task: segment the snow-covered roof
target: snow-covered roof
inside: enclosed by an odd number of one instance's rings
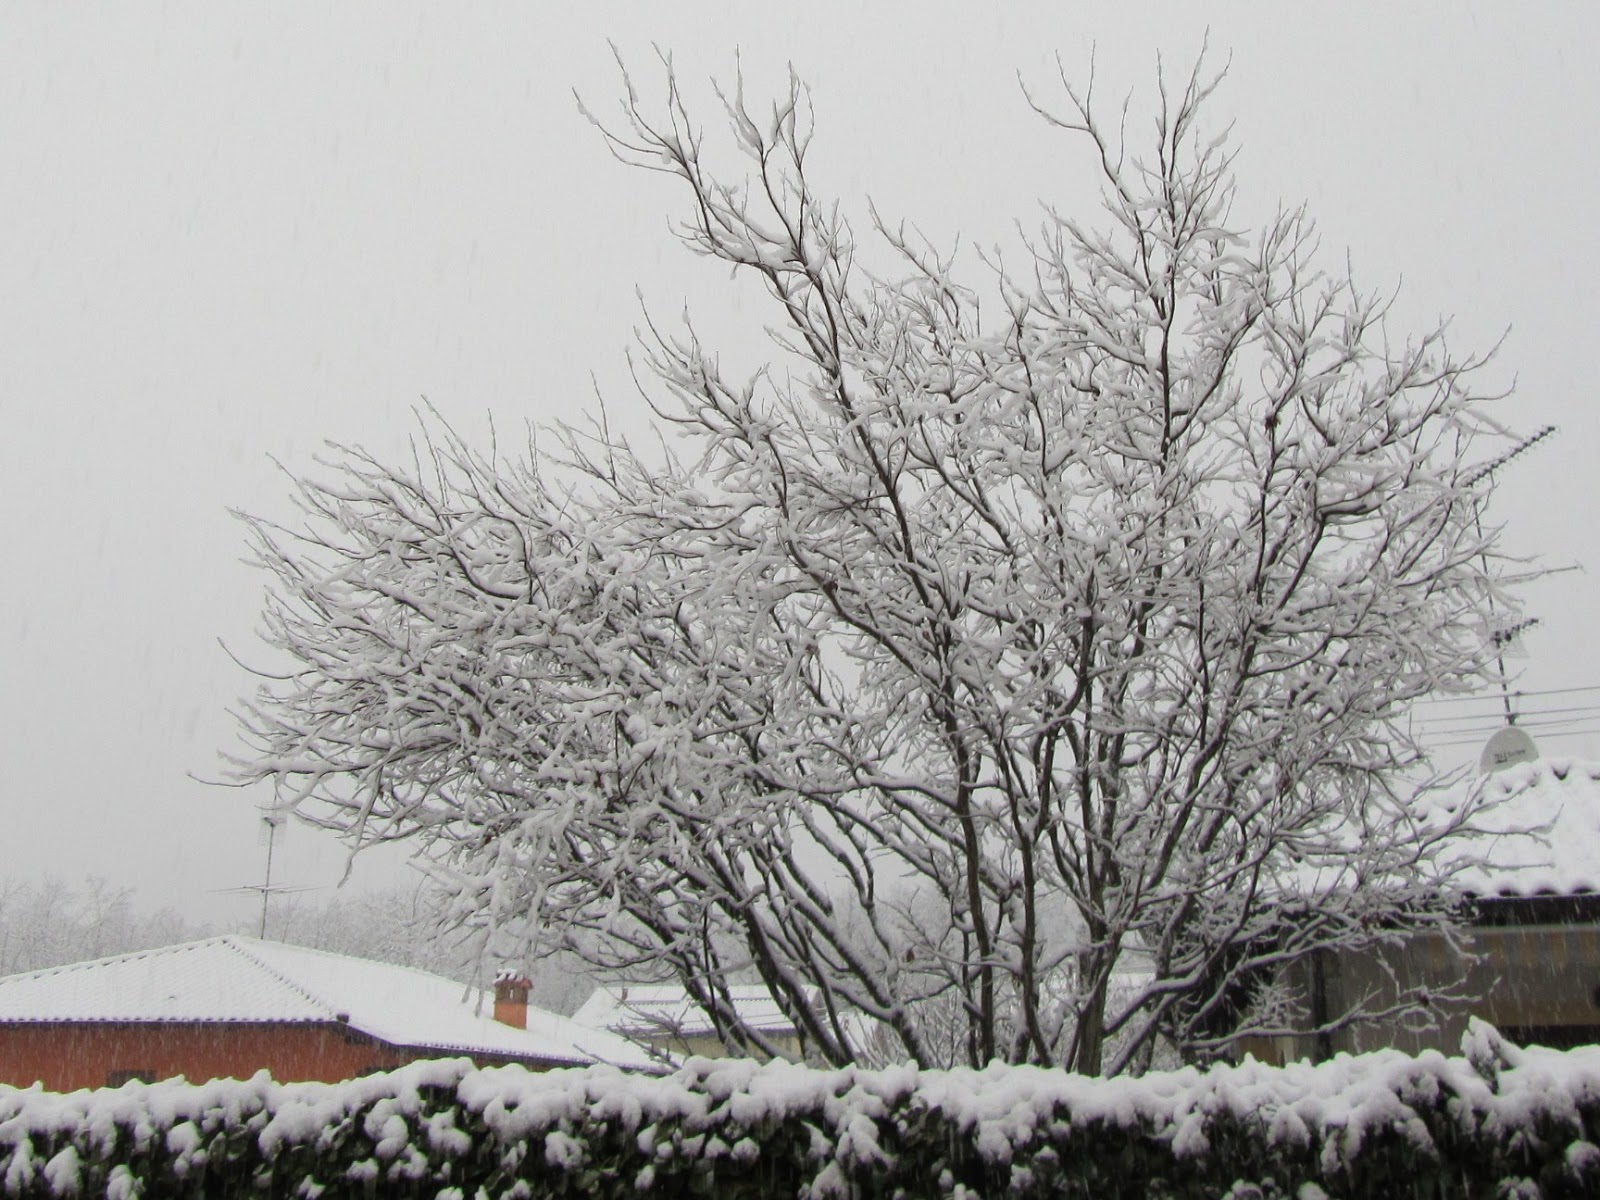
[[[0,1022],[199,1022],[342,1023],[382,1041],[401,1047],[567,1063],[609,1062],[621,1066],[646,1066],[649,1059],[625,1038],[530,1005],[526,1030],[493,1019],[493,995],[420,970],[236,935],[225,936],[0,978]]]
[[[585,1025],[633,1035],[670,1034],[682,1037],[708,1036],[715,1032],[709,1019],[679,985],[629,984],[598,987],[573,1017]],[[771,1035],[793,1034],[794,1022],[785,1014],[763,985],[731,985],[728,990],[735,1011],[750,1028]]]
[[[1570,896],[1600,892],[1600,763],[1547,758],[1514,766],[1487,776],[1478,783],[1484,808],[1471,819],[1471,826],[1488,836],[1463,839],[1456,861],[1462,864],[1454,882],[1469,894],[1480,897]]]

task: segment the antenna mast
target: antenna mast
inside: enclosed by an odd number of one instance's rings
[[[1505,656],[1519,635],[1540,623],[1539,618],[1527,618],[1500,629],[1492,629],[1490,635],[1494,647],[1502,702],[1508,726],[1515,725],[1517,717],[1512,702]],[[1520,440],[1505,452],[1477,468],[1463,481],[1464,487],[1471,488],[1484,481],[1491,480],[1498,471],[1530,449],[1556,432],[1556,426],[1547,424],[1534,433]],[[1475,504],[1473,512],[1476,531],[1482,545],[1481,504]],[[1485,548],[1481,553],[1485,569],[1488,569],[1488,556]]]
[[[264,878],[261,884],[243,885],[223,890],[233,893],[253,893],[261,896],[261,906],[258,926],[258,936],[265,941],[271,897],[278,894],[313,890],[305,886],[285,885],[275,885],[272,881],[273,864],[275,845],[280,829],[285,826],[286,812],[264,807],[261,811],[261,828],[259,841],[266,847]]]
[[[1538,759],[1537,747],[1525,730],[1516,726],[1517,712],[1513,704],[1506,658],[1520,634],[1539,623],[1538,618],[1526,618],[1498,628],[1491,625],[1489,632],[1499,679],[1499,688],[1507,725],[1490,738],[1479,759],[1479,774],[1486,774],[1519,763]],[[1462,483],[1469,489],[1493,477],[1500,469],[1554,433],[1556,426],[1546,425],[1533,434],[1520,440],[1506,451],[1473,471]],[[1481,517],[1482,504],[1474,500],[1473,512],[1475,529],[1479,539],[1481,559],[1486,575],[1489,570],[1488,550],[1483,541]],[[1488,602],[1492,619],[1493,606],[1492,594]]]
[[[274,890],[271,883],[273,856],[277,834],[284,820],[283,813],[274,811],[263,812],[262,820],[266,830],[266,855],[264,881],[260,887],[261,897],[261,910],[258,936],[265,941],[267,924],[269,900]]]

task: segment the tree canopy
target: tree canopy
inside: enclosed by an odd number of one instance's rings
[[[1309,217],[1286,211],[1252,230],[1235,224],[1232,149],[1202,121],[1217,80],[1200,69],[1160,94],[1153,137],[1129,145],[1066,80],[1044,125],[1072,136],[1104,183],[1097,216],[1048,215],[1021,273],[990,265],[982,288],[874,214],[867,237],[889,269],[868,269],[851,223],[808,177],[809,95],[796,81],[766,110],[719,92],[741,169],[717,171],[669,68],[663,101],[652,110],[630,81],[618,123],[602,130],[619,159],[678,181],[687,248],[724,263],[772,305],[770,366],[733,379],[691,329],[649,331],[646,382],[666,449],[646,452],[603,424],[544,435],[516,453],[474,449],[435,419],[407,463],[341,447],[299,483],[303,528],[250,521],[257,557],[272,576],[264,636],[289,662],[245,708],[241,778],[273,780],[282,803],[360,842],[412,837],[470,917],[621,973],[665,972],[682,981],[735,1047],[773,1051],[727,1001],[729,983],[759,978],[796,1020],[810,1055],[832,1063],[902,1057],[928,1065],[1008,1059],[1111,1072],[1142,1068],[1163,1040],[1191,1058],[1222,1052],[1240,1035],[1342,1025],[1365,1010],[1313,1013],[1284,968],[1329,947],[1358,948],[1449,923],[1448,873],[1434,853],[1468,813],[1443,822],[1411,803],[1421,752],[1404,719],[1419,698],[1480,685],[1492,655],[1493,612],[1510,613],[1480,465],[1508,444],[1472,358],[1453,355],[1441,327],[1407,337],[1388,327],[1385,302],[1319,262]]]

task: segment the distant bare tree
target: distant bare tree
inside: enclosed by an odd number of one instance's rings
[[[552,435],[554,455],[479,453],[436,424],[406,463],[345,448],[300,487],[301,528],[251,521],[255,551],[273,580],[265,637],[287,660],[244,713],[243,779],[271,779],[283,803],[361,843],[415,838],[464,916],[579,952],[604,970],[671,969],[735,1047],[775,1050],[728,1002],[729,981],[757,976],[793,1016],[812,1056],[843,1064],[859,1056],[863,1029],[916,1062],[1031,1061],[1113,1073],[1147,1065],[1160,1039],[1197,1058],[1309,1019],[1303,999],[1282,992],[1285,967],[1333,947],[1353,952],[1449,922],[1448,881],[1434,854],[1448,830],[1415,814],[1407,774],[1422,757],[1402,718],[1421,697],[1481,685],[1490,656],[1490,606],[1509,611],[1479,464],[1507,442],[1475,375],[1481,359],[1453,355],[1440,328],[1409,338],[1385,326],[1385,303],[1315,263],[1312,224],[1294,211],[1248,231],[1233,213],[1233,151],[1201,121],[1216,81],[1199,72],[1161,95],[1150,139],[1131,149],[1070,84],[1046,123],[1073,136],[1105,184],[1099,224],[1051,213],[1022,273],[997,271],[989,309],[938,255],[874,218],[878,247],[899,265],[869,274],[850,225],[808,176],[809,97],[797,82],[766,112],[723,97],[740,171],[715,171],[674,78],[653,111],[631,85],[609,142],[620,158],[682,185],[685,244],[753,283],[771,304],[775,361],[750,379],[730,379],[694,333],[653,330],[647,346],[665,451],[643,453],[609,428]],[[1362,996],[1323,1029],[1363,1016]]]
[[[315,901],[306,894],[290,895],[277,903],[270,931],[276,941],[415,968],[469,983],[486,984],[502,964],[527,971],[533,986],[529,999],[538,1006],[565,1013],[573,1012],[593,990],[593,977],[580,960],[503,963],[485,948],[484,938],[448,919],[448,901],[436,886],[423,879],[417,883],[337,892]]]
[[[459,975],[475,957],[471,949],[449,945],[449,941],[436,935],[436,914],[423,886],[398,885],[361,890],[343,888],[318,900],[305,893],[287,895],[276,903],[269,932],[277,941],[413,967],[448,975]]]
[[[167,907],[150,914],[135,911],[132,888],[115,886],[102,878],[92,877],[79,889],[53,876],[36,882],[12,880],[0,884],[0,976],[161,946],[204,936],[207,931]]]

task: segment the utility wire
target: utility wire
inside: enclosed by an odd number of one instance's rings
[[[1600,735],[1600,726],[1573,730],[1548,731],[1540,735],[1543,739],[1550,740],[1577,737],[1587,737]],[[1426,744],[1430,750],[1436,750],[1483,744],[1488,739],[1484,737],[1477,737],[1442,741],[1430,741]]]
[[[1532,709],[1521,712],[1518,718],[1519,724],[1528,719],[1574,713],[1591,714],[1600,714],[1600,705],[1591,704],[1543,709]],[[1461,714],[1448,716],[1423,718],[1418,723],[1424,726],[1435,726],[1448,724],[1481,723],[1489,718],[1482,714]]]
[[[1592,715],[1580,718],[1560,718],[1544,721],[1527,721],[1519,717],[1516,727],[1555,730],[1563,729],[1576,725],[1593,724],[1596,718]],[[1506,727],[1502,725],[1475,728],[1446,730],[1437,735],[1442,738],[1458,739],[1477,737],[1488,737]]]
[[[1499,694],[1481,694],[1468,696],[1429,698],[1413,702],[1413,707],[1442,704],[1473,703],[1499,705],[1500,698]],[[1600,692],[1600,685],[1549,689],[1513,690],[1510,695],[1519,699],[1532,697]]]
[[[1600,727],[1600,720],[1591,717],[1571,720],[1558,720],[1536,724],[1531,727],[1542,731],[1540,736],[1551,737],[1572,736],[1592,728]],[[1427,744],[1458,743],[1469,740],[1485,740],[1503,730],[1505,726],[1470,730],[1451,730],[1440,733],[1435,740],[1423,735],[1418,739]],[[1517,728],[1524,728],[1520,721]]]

